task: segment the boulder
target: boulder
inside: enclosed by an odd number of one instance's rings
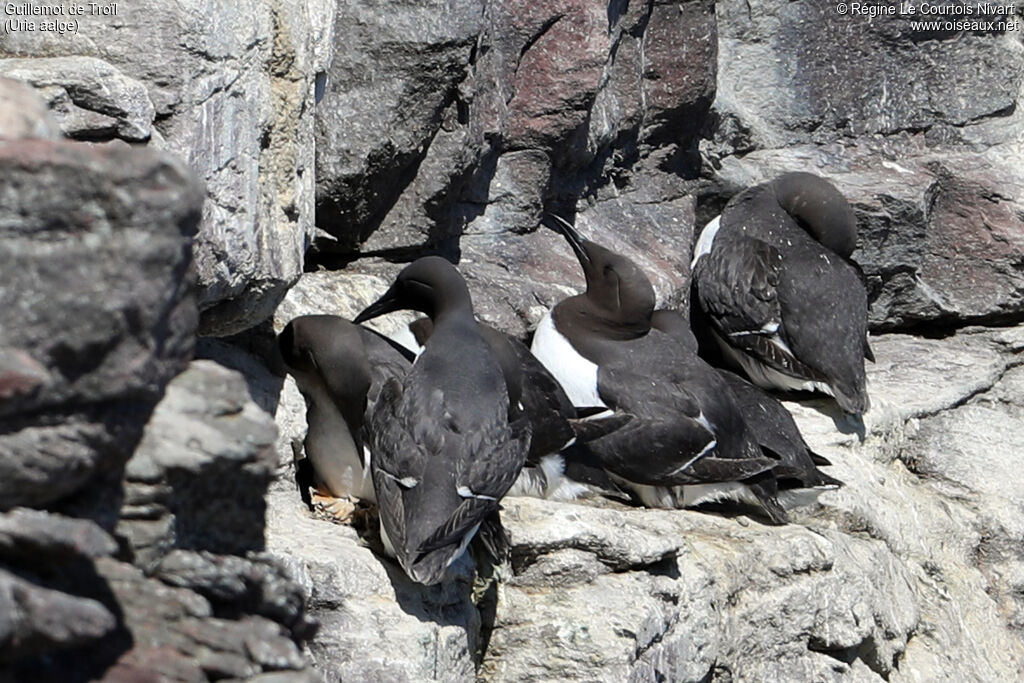
[[[199,681],[230,677],[246,679],[269,672],[288,671],[294,680],[314,680],[298,644],[317,628],[306,609],[306,596],[282,562],[264,553],[265,492],[274,467],[272,444],[277,433],[270,417],[249,399],[242,375],[208,361],[196,361],[170,383],[134,456],[124,469],[124,499],[115,531],[116,541],[90,521],[64,518],[48,512],[16,510],[0,516],[0,603],[6,600],[8,619],[0,622],[0,657],[21,680],[55,680],[74,676],[109,681],[136,680],[140,675]]]
[[[374,534],[320,520],[305,508],[293,486],[276,486],[270,498],[268,547],[302,577],[312,610],[323,626],[308,645],[316,668],[327,675],[414,680],[705,680],[948,681],[1014,679],[1024,673],[1024,646],[1017,633],[1021,619],[1020,497],[1014,487],[1019,447],[1013,426],[1020,417],[1024,327],[997,330],[973,328],[940,340],[890,334],[871,340],[878,362],[868,368],[873,408],[858,425],[842,417],[822,398],[787,403],[812,448],[834,462],[827,471],[847,484],[791,510],[793,525],[768,527],[759,516],[734,510],[649,510],[601,500],[561,503],[513,497],[503,501],[503,516],[513,544],[511,564],[471,577],[472,566],[457,566],[450,580],[435,589],[412,585],[381,551]],[[283,392],[279,409],[300,438],[304,429],[301,398]]]
[[[117,5],[114,15],[88,14],[80,16],[76,39],[41,30],[13,32],[4,36],[3,53],[17,59],[1,60],[0,71],[36,85],[69,135],[94,139],[146,140],[179,154],[205,183],[207,196],[196,246],[202,333],[220,335],[238,332],[267,319],[302,270],[302,255],[313,231],[315,166],[313,136],[317,77],[325,72],[331,56],[334,0],[248,0],[238,5],[209,1],[178,6],[155,1]],[[50,5],[65,8],[79,4],[65,0]]]
[[[0,59],[0,74],[30,84],[46,97],[49,108],[57,118],[63,132],[66,136],[78,139],[109,139],[115,137],[131,142],[146,142],[151,136],[155,110],[144,85],[137,80],[127,77],[117,69],[102,60],[91,57],[31,58]]]
[[[196,320],[190,252],[202,200],[201,187],[182,164],[162,153],[115,144],[98,146],[40,140],[0,142],[0,262],[0,344],[5,362],[0,397],[0,497],[3,507],[47,505],[72,495],[105,468],[121,466],[130,455],[166,383],[183,368],[192,351]]]
[[[340,2],[334,17],[335,56],[328,71],[324,95],[317,109],[317,225],[337,238],[340,250],[351,251],[367,241],[404,192],[421,212],[421,203],[435,201],[437,193],[446,190],[467,160],[461,160],[467,140],[457,113],[458,86],[466,77],[484,21],[484,3],[435,0],[428,2]],[[452,236],[448,225],[433,226],[423,215],[395,217],[393,228],[372,239],[364,250],[379,250]]]
[[[935,151],[912,139],[896,139],[886,143],[871,143],[860,146],[793,147],[783,150],[768,150],[722,159],[718,176],[726,187],[740,188],[766,181],[785,171],[808,170],[830,179],[850,201],[859,219],[858,249],[853,256],[866,273],[869,291],[871,328],[878,330],[949,329],[969,324],[1014,322],[1024,314],[1024,278],[1018,266],[1024,258],[1024,176],[1014,161],[1019,145],[1003,145],[979,151]]]
[[[263,496],[277,463],[272,446],[278,434],[269,417],[249,398],[245,382],[238,373],[206,360],[194,362],[168,386],[167,393],[147,426],[142,440],[125,468],[124,498],[117,529],[135,564],[150,572],[171,549],[181,548],[239,554],[263,548],[264,504]]]

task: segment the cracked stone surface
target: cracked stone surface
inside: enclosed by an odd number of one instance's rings
[[[275,485],[270,500],[269,547],[300,575],[321,629],[308,646],[316,667],[330,677],[511,681],[578,680],[613,681],[973,681],[1012,680],[1024,675],[1021,587],[1024,575],[1019,477],[1024,399],[1024,328],[969,328],[941,340],[888,334],[871,339],[878,362],[868,368],[873,407],[860,426],[838,416],[825,400],[786,401],[811,447],[835,463],[828,471],[848,485],[792,512],[795,524],[773,528],[742,512],[645,510],[607,501],[559,503],[522,498],[503,500],[504,518],[513,542],[511,563],[496,570],[496,583],[471,585],[468,564],[441,591],[413,586],[381,555],[373,538],[310,516],[292,485]],[[284,393],[277,417],[301,439],[302,398]],[[365,658],[380,642],[388,642],[387,652]]]
[[[0,228],[9,263],[0,285],[0,438],[0,680],[316,680],[372,680],[987,681],[1024,679],[1024,568],[1020,478],[1024,403],[1024,231],[1020,35],[991,33],[911,33],[907,21],[864,21],[805,0],[611,2],[258,0],[169,3],[141,0],[119,6],[118,17],[85,19],[75,40],[42,31],[0,35],[0,70],[32,85],[49,106],[0,78],[0,186]],[[202,360],[173,382],[127,472],[121,472],[167,382],[185,367],[193,346],[188,239],[199,221],[195,258],[202,333],[225,336],[272,320],[239,341],[266,346],[269,329],[305,312],[353,315],[383,291],[403,262],[430,251],[460,261],[482,320],[524,337],[553,303],[583,285],[565,241],[539,223],[551,212],[574,222],[586,236],[623,252],[651,274],[660,304],[686,306],[693,235],[736,191],[787,170],[810,170],[833,179],[854,205],[861,231],[857,258],[866,273],[878,363],[869,369],[874,408],[859,425],[834,416],[824,401],[788,402],[808,440],[847,486],[793,512],[794,525],[774,529],[741,512],[643,510],[605,501],[559,504],[523,499],[504,502],[514,550],[510,564],[478,576],[467,557],[443,586],[424,590],[381,557],[375,533],[330,523],[305,509],[296,490],[292,445],[306,426],[301,395],[264,360],[208,338],[201,353],[244,372],[245,378]],[[205,184],[205,195],[176,164],[122,144],[52,142],[61,132],[83,140],[127,140],[177,154]],[[386,333],[400,332],[408,316],[376,321]],[[146,236],[120,250],[125,224]],[[47,324],[40,329],[16,316],[26,311]],[[54,170],[57,157],[78,161]]]
[[[1,73],[35,85],[68,135],[94,140],[122,139],[145,142],[180,155],[205,183],[206,195],[196,248],[202,333],[228,335],[265,321],[302,271],[302,253],[313,234],[315,163],[313,137],[317,79],[331,61],[334,0],[245,0],[237,4],[211,0],[184,4],[149,1],[118,4],[116,16],[79,16],[78,36],[74,40],[46,31],[18,31],[0,35]],[[50,4],[67,8],[78,3],[62,0]]]

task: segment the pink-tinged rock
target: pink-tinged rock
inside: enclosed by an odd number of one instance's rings
[[[504,3],[502,9],[512,15],[513,33],[530,35],[521,50],[511,83],[512,93],[509,103],[509,117],[506,132],[507,144],[513,148],[548,146],[585,123],[588,111],[598,91],[611,46],[606,8],[602,5],[581,0],[566,0],[554,4],[533,3],[528,0]]]
[[[0,347],[0,401],[10,400],[27,394],[43,386],[50,381],[50,376],[46,369],[23,350]]]
[[[0,508],[47,505],[81,490],[84,496],[97,490],[86,485],[99,470],[120,465],[128,458],[167,382],[184,368],[193,350],[197,319],[191,251],[203,197],[202,187],[183,163],[161,152],[122,144],[94,145],[67,141],[17,140],[0,145],[0,348],[19,350],[0,363],[0,395],[0,424]]]
[[[717,29],[713,3],[706,0],[691,0],[683,3],[659,4],[652,7],[644,37],[643,56],[643,83],[647,138],[660,136],[676,142],[682,133],[697,131],[698,123],[714,98],[717,67]]]

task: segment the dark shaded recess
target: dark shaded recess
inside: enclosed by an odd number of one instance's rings
[[[196,474],[192,472],[168,471],[167,482],[174,491],[173,504],[171,510],[175,517],[176,548],[191,550],[204,550],[217,553],[243,555],[247,552],[263,550],[266,507],[265,492],[269,482],[265,473],[255,471],[246,465],[239,468],[236,463],[218,460],[215,467],[203,469],[203,477],[210,482],[216,482],[216,492],[210,487],[195,486]],[[225,520],[233,520],[232,524],[221,524]]]
[[[621,17],[628,11],[629,0],[609,0],[607,8],[607,14],[609,27],[616,25]]]
[[[479,669],[483,665],[495,627],[498,603],[499,599],[498,590],[499,579],[496,575],[494,561],[482,544],[474,540],[470,546],[476,568],[476,586],[484,585],[483,591],[476,591],[475,604],[480,620],[478,640],[473,655],[474,665]]]
[[[867,665],[870,669],[884,680],[889,681],[891,671],[897,668],[899,656],[894,654],[893,661],[887,666],[881,661],[876,642],[871,636],[867,637],[861,642],[849,647],[830,647],[818,639],[812,636],[807,643],[808,650],[824,654],[848,665],[859,659]]]
[[[359,245],[378,229],[389,211],[416,177],[419,167],[426,155],[428,146],[423,146],[423,152],[396,154],[388,148],[373,151],[368,158],[369,172],[358,176],[339,179],[337,187],[318,200],[316,210],[316,225],[337,239],[336,250],[342,252],[358,252]],[[436,124],[440,127],[440,116]]]
[[[0,680],[75,683],[97,680],[125,653],[135,647],[133,636],[126,626],[123,611],[106,578],[99,574],[92,560],[81,557],[61,562],[32,562],[30,566],[8,565],[0,563],[0,567],[36,585],[78,597],[91,598],[101,603],[115,618],[118,626],[104,638],[63,650],[49,650],[43,653],[18,659],[7,670],[11,678],[4,679],[4,669],[0,666]]]
[[[696,151],[696,143],[700,136],[704,121],[707,116],[714,98],[714,91],[708,95],[700,97],[692,102],[684,102],[680,106],[664,111],[654,118],[645,130],[644,143],[654,148],[676,145],[679,150]],[[700,163],[687,171],[688,177],[696,177],[700,170]]]
[[[260,407],[272,415],[275,414],[280,385],[273,387],[274,400],[270,402],[257,388],[244,361],[226,352],[222,344],[242,351],[263,360],[270,371],[283,380],[287,373],[278,346],[277,339],[272,320],[267,320],[240,333],[227,337],[220,338],[211,344],[200,338],[196,348],[196,358],[212,360],[223,366],[237,371],[243,374],[249,387],[251,397]]]
[[[670,555],[657,562],[642,567],[642,570],[650,575],[665,577],[674,580],[682,578],[677,555]],[[672,602],[677,603],[679,597],[675,596]]]
[[[1004,311],[984,315],[968,316],[961,314],[943,314],[930,319],[903,320],[892,322],[887,321],[871,328],[871,334],[897,333],[917,336],[929,339],[944,339],[955,335],[965,328],[977,326],[996,328],[1007,328],[1019,326],[1024,320],[1024,312],[1016,311]],[[872,301],[869,296],[869,306]]]
[[[354,177],[341,178],[324,196],[318,196],[316,211],[316,225],[337,239],[336,244],[317,244],[317,250],[344,253],[358,252],[359,246],[380,228],[381,224],[409,186],[416,178],[434,140],[448,119],[463,125],[469,120],[469,105],[460,95],[459,88],[468,73],[468,68],[459,80],[451,84],[444,98],[431,115],[429,133],[423,143],[413,152],[399,153],[389,145],[372,151],[367,159],[367,172]],[[476,45],[470,49],[469,63],[476,59]],[[433,219],[437,210],[427,205],[427,212]],[[451,206],[452,201],[441,200],[438,204]],[[448,222],[436,221],[436,225],[447,227]]]
[[[452,186],[452,193],[458,198],[453,208],[453,219],[457,221],[459,225],[468,225],[485,213],[489,201],[490,191],[490,186],[497,170],[497,164],[501,154],[500,148],[494,144],[488,144],[475,165],[471,166]]]

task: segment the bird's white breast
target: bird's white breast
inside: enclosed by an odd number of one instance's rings
[[[588,407],[607,406],[600,398],[598,392],[598,366],[581,355],[563,335],[556,328],[550,311],[541,320],[535,333],[531,347],[533,354],[559,382],[575,407]]]
[[[374,502],[375,495],[368,467],[364,467],[364,460],[368,464],[368,454],[359,450],[348,425],[320,382],[307,382],[302,388],[316,406],[316,410],[309,413],[309,430],[305,441],[306,453],[318,477],[335,497],[351,496]]]

